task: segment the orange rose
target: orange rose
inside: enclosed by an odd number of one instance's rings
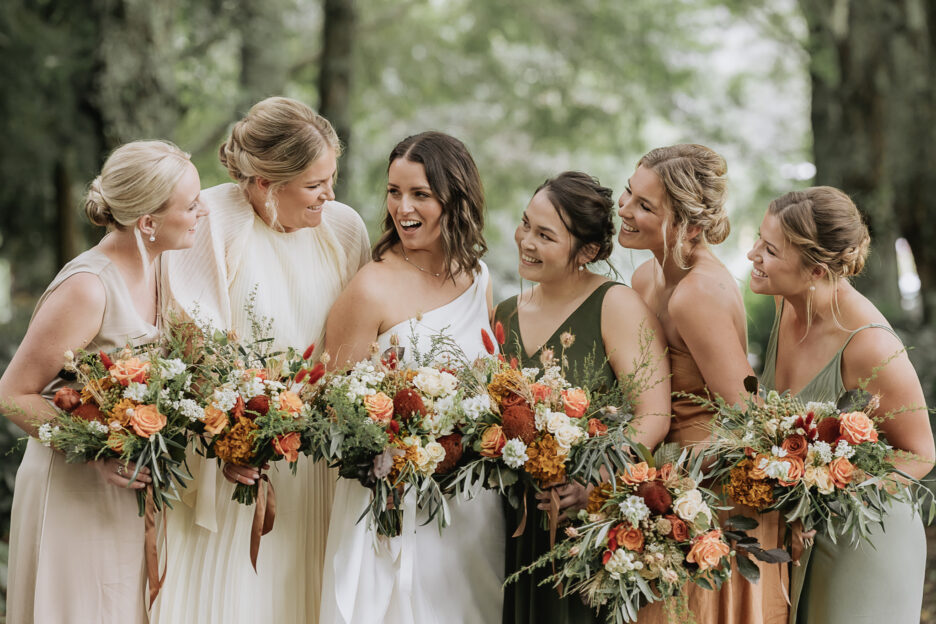
[[[494,458],[502,455],[503,448],[507,441],[502,429],[499,425],[492,425],[483,432],[481,439],[481,446],[480,453],[482,456]]]
[[[552,391],[548,386],[540,383],[533,383],[530,388],[535,402],[544,402],[548,400],[551,395]]]
[[[689,532],[688,527],[684,521],[676,515],[670,514],[664,516],[671,524],[671,529],[670,536],[674,539],[681,542],[688,540],[689,536]]]
[[[571,418],[581,418],[585,413],[590,403],[585,392],[577,388],[573,388],[562,391],[562,395],[564,410],[567,416]]]
[[[657,478],[662,481],[666,481],[670,479],[673,474],[673,467],[672,463],[667,463],[658,469]]]
[[[718,566],[722,558],[726,556],[730,553],[730,547],[723,541],[721,530],[714,529],[696,538],[686,558],[688,562],[697,564],[701,572]]]
[[[623,473],[619,478],[626,484],[634,485],[655,478],[655,470],[651,469],[646,462],[639,462],[641,463],[627,465]]]
[[[808,450],[808,443],[805,437],[798,434],[794,434],[783,440],[780,447],[787,452],[791,456],[795,456],[802,460],[805,460]]]
[[[118,431],[112,430],[109,434],[106,443],[107,447],[119,454],[122,454],[123,450],[123,434]]]
[[[625,549],[637,552],[642,552],[644,544],[644,538],[643,533],[637,528],[632,526],[628,526],[625,530],[617,532],[616,540],[619,545]]]
[[[593,437],[600,436],[606,434],[608,430],[607,426],[596,418],[590,418],[588,421],[588,436]]]
[[[803,476],[805,468],[803,459],[794,455],[789,455],[780,460],[789,466],[788,471],[788,476],[786,480],[780,479],[778,481],[780,485],[788,487],[796,484]]]
[[[279,394],[279,408],[292,414],[296,414],[300,412],[303,406],[303,401],[293,392],[289,391],[285,391]],[[391,402],[391,416],[392,414],[392,400]]]
[[[133,357],[117,360],[109,371],[112,378],[123,386],[127,386],[132,382],[141,383],[145,383],[150,366],[150,361],[142,361],[138,358]]]
[[[366,410],[370,418],[375,421],[385,425],[392,419],[393,413],[393,403],[392,399],[382,392],[371,395],[364,396],[363,402]]]
[[[130,418],[130,424],[135,433],[141,437],[148,438],[153,434],[162,430],[166,423],[166,416],[160,413],[154,405],[141,405],[133,409],[133,413]]]
[[[220,433],[228,424],[228,415],[213,404],[204,409],[204,416],[202,421],[205,426],[205,431],[213,435]]]
[[[276,452],[284,457],[289,462],[295,462],[298,458],[298,451],[301,445],[301,437],[299,433],[294,431],[283,435],[276,436],[273,441],[273,447]]]
[[[851,444],[858,444],[869,441],[874,442],[878,442],[878,434],[871,419],[865,413],[857,411],[841,415],[839,421],[841,435]]]
[[[829,472],[837,488],[842,489],[852,480],[855,469],[849,460],[843,457],[838,457],[829,464]]]

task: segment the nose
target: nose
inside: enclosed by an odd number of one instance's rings
[[[199,210],[197,214],[197,218],[200,218],[206,216],[210,214],[210,210],[208,206],[204,204],[200,204],[199,206]]]
[[[627,210],[627,206],[628,202],[626,198],[627,194],[626,192],[621,194],[618,201],[618,214],[620,217],[624,217]]]
[[[335,200],[335,196],[334,189],[335,181],[336,180],[332,179],[328,181],[324,184],[325,192],[325,196],[326,200],[333,201]]]
[[[755,242],[751,249],[746,254],[747,259],[753,262],[756,262],[759,256],[758,248],[758,244],[759,243]]]

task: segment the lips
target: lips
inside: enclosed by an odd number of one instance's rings
[[[422,224],[422,222],[414,219],[406,219],[398,221],[400,226],[404,231],[408,232],[419,228]]]
[[[635,228],[622,221],[621,228],[621,232],[635,233],[639,231]]]
[[[538,264],[542,262],[542,261],[521,253],[519,258],[524,262],[528,264]]]
[[[751,274],[753,277],[762,278],[766,278],[767,274],[761,271],[756,268],[752,268]]]

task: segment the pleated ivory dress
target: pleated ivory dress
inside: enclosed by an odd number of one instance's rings
[[[404,519],[403,535],[393,538],[377,537],[364,520],[357,522],[370,499],[371,491],[355,481],[339,479],[328,541],[320,623],[326,624],[483,624],[499,622],[503,601],[504,559],[504,517],[499,498],[494,492],[484,491],[470,501],[451,499],[452,523],[440,533],[435,520],[423,525],[426,518],[416,514]],[[482,271],[466,291],[449,303],[422,314],[421,318],[401,322],[377,337],[380,349],[388,349],[392,335],[396,335],[404,349],[404,361],[412,356],[414,334],[421,352],[428,352],[431,336],[443,330],[460,346],[469,359],[485,354],[480,329],[490,330],[487,300],[488,269],[482,264]]]
[[[883,527],[875,526],[871,532],[871,542],[855,547],[841,540],[836,544],[825,536],[817,535],[813,546],[803,552],[799,566],[792,568],[790,624],[915,624],[920,621],[926,563],[927,544],[922,521],[909,505],[898,503],[891,506]],[[884,325],[872,324],[854,330],[830,362],[796,395],[803,401],[837,401],[846,391],[841,374],[842,354],[854,335],[870,328],[878,328],[893,333],[892,329]],[[775,389],[777,345],[782,305],[776,316],[766,352],[762,383],[768,389]]]
[[[87,464],[67,464],[63,456],[31,438],[16,476],[11,521],[9,575],[6,621],[12,624],[129,624],[146,622],[143,519],[139,517],[135,492],[106,483],[94,466]],[[85,350],[112,350],[127,345],[148,343],[158,338],[158,330],[139,316],[118,268],[96,246],[78,256],[62,269],[39,300],[37,310],[65,279],[80,272],[98,275],[105,289],[106,303],[101,328]],[[56,378],[42,392],[49,401],[66,382]]]
[[[273,462],[269,475],[276,494],[276,516],[273,531],[262,538],[255,573],[249,561],[249,537],[254,508],[231,501],[234,485],[225,480],[215,460],[188,453],[189,466],[195,477],[185,494],[183,503],[168,512],[167,579],[152,612],[152,621],[165,624],[189,622],[226,624],[268,622],[280,624],[317,623],[325,548],[335,477],[323,463],[314,464],[301,455],[295,477],[283,462]],[[336,297],[369,257],[369,246],[363,222],[352,208],[337,202],[327,202],[321,226],[285,233],[272,230],[258,217],[237,185],[225,184],[202,191],[202,200],[211,210],[206,227],[199,226],[198,239],[192,249],[176,253],[164,263],[163,287],[177,307],[213,322],[216,327],[235,330],[242,340],[251,337],[247,301],[253,296],[255,314],[273,320],[274,349],[291,346],[301,350],[314,342],[320,350],[326,317]]]

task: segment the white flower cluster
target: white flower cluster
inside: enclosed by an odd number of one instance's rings
[[[539,373],[539,368],[532,367],[534,368],[522,368],[521,373],[525,381],[529,383],[533,383]]]
[[[216,408],[226,413],[234,407],[239,396],[235,388],[228,383],[218,387],[214,391],[212,397],[212,402]]]
[[[457,378],[448,372],[442,371],[429,367],[420,367],[417,374],[413,380],[414,385],[422,392],[432,398],[449,395],[454,393],[457,387]]]
[[[517,469],[521,467],[527,462],[529,458],[526,452],[526,445],[521,438],[512,438],[505,443],[502,452],[502,456],[504,461],[510,468]]]
[[[560,366],[549,366],[544,369],[543,375],[539,382],[540,383],[554,389],[560,390],[571,387],[571,384],[562,376],[562,370]]]
[[[794,433],[793,432],[795,421],[801,417],[797,414],[793,414],[785,417],[781,420],[781,430],[786,434]]]
[[[843,457],[846,459],[850,459],[854,455],[855,451],[854,447],[849,444],[846,440],[839,440],[834,451],[835,457]]]
[[[172,359],[162,360],[160,364],[167,378],[172,379],[182,374],[186,371],[186,365],[182,360],[175,358]]]
[[[122,393],[123,398],[130,399],[139,403],[143,402],[148,389],[147,385],[135,382],[131,382],[124,390],[123,395]]]
[[[776,479],[784,480],[788,479],[790,466],[789,463],[782,461],[761,459],[761,466],[767,476]]]
[[[94,433],[100,435],[107,435],[109,432],[109,427],[97,421],[88,421],[88,428]]]
[[[39,426],[37,434],[38,436],[38,440],[45,446],[50,446],[52,437],[60,431],[60,428],[56,426],[53,427],[50,423],[44,423]]]
[[[437,442],[433,441],[422,446],[418,437],[410,436],[403,440],[406,445],[416,447],[416,464],[418,469],[425,475],[430,475],[434,473],[439,463],[443,461],[446,455],[444,447]]]
[[[471,420],[476,420],[484,413],[490,409],[490,397],[487,393],[477,396],[462,399],[461,406],[465,416]]]
[[[808,402],[805,406],[806,413],[813,412],[814,416],[817,421],[827,416],[837,414],[837,410],[835,404],[831,402]]]
[[[612,553],[612,555],[604,566],[606,570],[614,580],[618,580],[620,576],[629,572],[643,569],[643,564],[639,559],[637,554],[623,548],[619,548]]]
[[[637,526],[641,520],[648,518],[651,513],[643,498],[632,494],[618,505],[622,514],[633,526]]]
[[[355,364],[348,375],[343,378],[337,376],[333,382],[336,385],[347,385],[346,394],[347,398],[351,401],[355,401],[375,392],[376,387],[383,381],[385,374],[377,370],[370,361],[365,360]]]
[[[809,453],[815,453],[823,464],[827,464],[831,462],[833,458],[833,451],[831,445],[823,441],[817,441],[809,445],[808,450]]]
[[[424,417],[423,422],[426,427],[434,437],[439,437],[451,434],[460,418],[457,408],[458,408],[455,395],[447,395],[438,398],[431,402],[431,408],[429,413]]]
[[[200,407],[196,401],[185,398],[177,402],[175,406],[179,411],[191,421],[202,420],[204,417],[204,409]]]
[[[250,375],[245,378],[242,378],[238,384],[238,390],[243,397],[251,398],[260,395],[265,394],[265,385],[264,380],[257,376],[253,375]]]

